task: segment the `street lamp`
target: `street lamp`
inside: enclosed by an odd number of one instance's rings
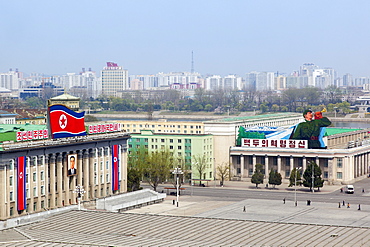
[[[81,208],[80,204],[82,195],[86,192],[83,188],[83,186],[81,186],[80,184],[76,186],[74,191],[73,192],[73,193],[77,193],[78,195],[77,194],[78,206],[78,210],[81,210]]]
[[[335,114],[335,118],[336,118],[337,108],[339,107],[333,107],[334,109]]]
[[[297,176],[299,169],[300,171],[302,167],[298,167],[298,169],[296,166],[295,171],[295,206],[297,206],[297,194],[296,190]]]
[[[312,177],[312,193],[314,193],[314,165],[311,161],[312,174],[311,179]]]
[[[182,170],[180,169],[182,168],[176,167],[172,173],[176,175],[176,204],[178,208],[179,194],[179,175],[183,174]]]

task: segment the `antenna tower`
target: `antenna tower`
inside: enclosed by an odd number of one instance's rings
[[[192,55],[191,68],[191,73],[194,73],[194,61],[193,56],[193,52],[192,50]]]

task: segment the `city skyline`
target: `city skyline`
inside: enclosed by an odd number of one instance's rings
[[[370,40],[370,35],[366,30],[366,25],[370,20],[367,11],[370,6],[370,2],[364,1],[349,2],[345,1],[297,1],[289,0],[281,2],[270,0],[261,2],[240,0],[224,1],[147,1],[77,1],[51,2],[42,0],[37,2],[19,1],[1,3],[2,8],[6,10],[0,17],[0,26],[3,36],[0,42],[0,71],[5,72],[12,68],[27,73],[42,73],[48,75],[60,75],[88,68],[98,72],[110,61],[117,63],[132,74],[155,74],[159,72],[192,71],[192,51],[194,55],[194,71],[204,75],[222,75],[235,74],[244,77],[246,73],[253,71],[268,71],[289,74],[305,63],[313,63],[322,68],[329,67],[337,70],[339,76],[349,73],[356,77],[370,77],[367,65],[370,61],[370,51],[367,46]]]

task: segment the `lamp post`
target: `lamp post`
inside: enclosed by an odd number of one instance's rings
[[[176,204],[178,208],[179,194],[179,175],[184,173],[182,172],[181,168],[177,167],[176,167],[172,173],[176,175]]]
[[[312,177],[311,181],[312,179],[312,193],[314,193],[314,165],[311,161],[312,174],[311,179]]]
[[[335,118],[336,118],[337,108],[339,107],[333,107],[334,109],[335,114]]]
[[[80,206],[81,200],[82,195],[86,192],[80,184],[79,184],[75,187],[75,191],[74,189],[73,193],[77,193],[78,206],[78,210],[81,210],[81,204]]]
[[[298,167],[298,169],[296,166],[295,171],[295,206],[297,206],[297,192],[296,187],[297,179],[297,175],[299,171],[299,169],[300,171],[302,167]]]

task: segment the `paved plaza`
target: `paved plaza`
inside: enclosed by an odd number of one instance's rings
[[[178,208],[172,203],[176,196],[168,196],[163,202],[126,211],[122,213],[116,213],[86,209],[81,211],[75,210],[53,215],[40,221],[9,229],[0,232],[0,246],[7,246],[369,246],[370,240],[370,203],[363,203],[359,211],[357,205],[339,207],[335,203],[313,202],[309,205],[300,201],[296,207],[293,201],[272,200],[264,199],[248,199],[237,201],[217,201],[213,198],[187,195],[181,195]],[[337,185],[325,189],[322,193],[328,193],[339,188]],[[226,186],[239,188],[240,183],[226,183]],[[370,199],[370,195],[364,193],[363,198]],[[286,190],[283,186],[279,190]]]

